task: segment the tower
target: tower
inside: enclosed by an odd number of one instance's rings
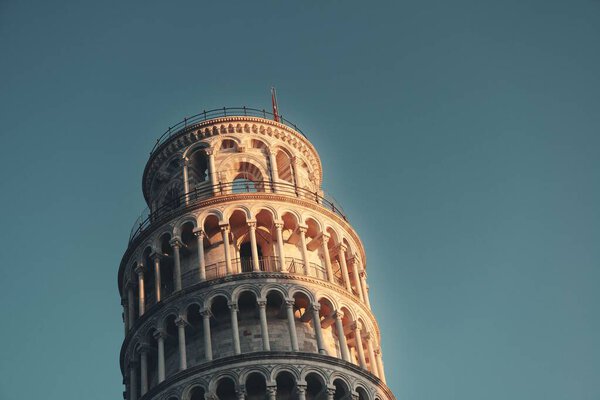
[[[297,127],[279,116],[248,108],[225,108],[197,114],[175,125],[157,140],[144,170],[142,188],[148,208],[134,226],[119,269],[118,284],[124,311],[125,338],[119,355],[126,400],[275,399],[324,399],[385,400],[395,398],[385,383],[378,324],[370,309],[364,247],[339,206],[321,190],[322,166],[316,150]]]

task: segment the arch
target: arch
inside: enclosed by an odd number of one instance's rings
[[[251,371],[247,376],[244,381],[246,392],[245,400],[262,400],[266,399],[267,394],[266,387],[266,379],[265,375],[261,372],[257,371]]]
[[[293,399],[295,394],[296,384],[297,380],[293,374],[285,370],[278,372],[275,378],[276,385],[277,389],[276,394],[276,400],[284,400]]]
[[[307,386],[306,391],[306,400],[314,400],[318,399],[325,398],[325,392],[327,388],[326,381],[324,377],[321,373],[314,370],[310,370],[305,373],[304,378]]]
[[[205,386],[201,384],[194,384],[187,388],[184,392],[184,393],[182,397],[184,400],[205,400],[206,392]]]
[[[355,393],[356,391],[358,395],[358,400],[370,400],[370,397],[367,390],[361,385],[356,387],[355,389]]]
[[[219,400],[237,400],[236,392],[237,386],[234,379],[230,376],[226,376],[219,377],[215,384],[215,389],[214,391],[217,396]]]
[[[346,380],[339,374],[334,374],[337,375],[333,378],[333,384],[335,388],[334,400],[351,400],[350,386]]]

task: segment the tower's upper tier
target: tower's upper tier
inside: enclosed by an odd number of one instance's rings
[[[204,112],[185,119],[169,129],[157,140],[144,170],[142,186],[144,197],[151,211],[186,193],[216,185],[247,181],[258,182],[271,182],[276,181],[313,192],[320,192],[322,177],[321,163],[316,150],[296,125],[280,117],[275,121],[273,115],[266,111],[244,108],[223,108]]]

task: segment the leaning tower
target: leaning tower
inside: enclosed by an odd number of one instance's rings
[[[119,355],[126,400],[275,399],[323,399],[384,400],[396,398],[386,385],[378,324],[370,309],[364,247],[340,206],[322,191],[322,165],[315,149],[297,126],[274,114],[248,108],[224,108],[195,115],[174,126],[156,141],[144,170],[142,188],[148,208],[136,222],[119,268],[118,283],[124,311],[125,338]]]

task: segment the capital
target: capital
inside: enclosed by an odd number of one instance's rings
[[[239,309],[238,304],[233,302],[229,302],[228,305],[231,311],[233,312],[237,312]]]
[[[302,385],[298,384],[296,386],[297,393],[300,394],[305,394],[306,392],[307,386],[306,384]]]
[[[222,224],[220,225],[219,225],[221,232],[228,232],[230,231],[230,227],[229,224]]]
[[[267,304],[267,300],[265,299],[259,299],[258,301],[257,299],[257,304],[259,308],[265,308]]]
[[[214,149],[212,148],[205,148],[204,151],[206,155],[211,156],[214,154]]]
[[[340,252],[344,252],[344,254],[347,250],[347,246],[343,243],[340,243],[339,246],[339,250]]]
[[[169,242],[170,245],[174,248],[180,248],[184,245],[183,244],[182,240],[178,237],[173,237]]]
[[[381,355],[381,350],[382,349],[378,348],[374,350],[375,355],[377,355],[377,356]]]
[[[193,234],[197,237],[202,238],[200,239],[204,238],[205,234],[205,232],[200,228],[197,228],[193,229]]]
[[[330,238],[330,235],[326,233],[322,233],[321,238],[323,243],[326,244],[327,244]]]
[[[181,316],[178,316],[175,320],[175,325],[179,327],[184,326],[188,323],[187,322],[186,319]]]
[[[153,337],[157,340],[165,339],[167,336],[167,335],[166,331],[162,330],[158,330],[154,332]]]
[[[256,220],[248,220],[247,222],[247,226],[251,229],[256,229],[257,224]]]
[[[274,224],[275,228],[279,230],[280,229],[282,229],[284,225],[283,222],[275,222]]]
[[[327,394],[329,395],[332,399],[335,394],[336,390],[336,387],[332,385],[328,385],[326,389]]]
[[[144,268],[142,264],[139,264],[135,267],[135,271],[138,275],[138,277],[143,277],[144,272]]]
[[[157,252],[152,252],[149,256],[152,260],[157,261],[155,260],[160,260],[163,256],[163,255]]]
[[[277,388],[276,386],[267,386],[267,390],[268,398],[273,398],[276,396]]]
[[[357,321],[358,322],[354,322],[352,326],[352,329],[359,332],[363,329],[361,328],[363,328],[361,323]]]
[[[291,308],[292,307],[295,305],[295,300],[293,299],[285,299],[285,303],[287,308]]]
[[[307,232],[308,228],[308,226],[304,225],[299,225],[298,227],[298,231],[301,233],[305,234]]]
[[[321,307],[321,305],[317,303],[318,304],[312,304],[311,307],[313,311],[318,311],[316,312],[320,311]]]
[[[336,319],[341,319],[339,320],[343,319],[344,315],[345,314],[341,311],[337,310],[333,313],[333,317]]]
[[[367,274],[365,270],[363,269],[359,271],[359,275],[360,277],[365,279],[367,278]]]
[[[200,314],[205,318],[210,318],[212,315],[210,308],[203,308],[205,309],[200,310]]]

